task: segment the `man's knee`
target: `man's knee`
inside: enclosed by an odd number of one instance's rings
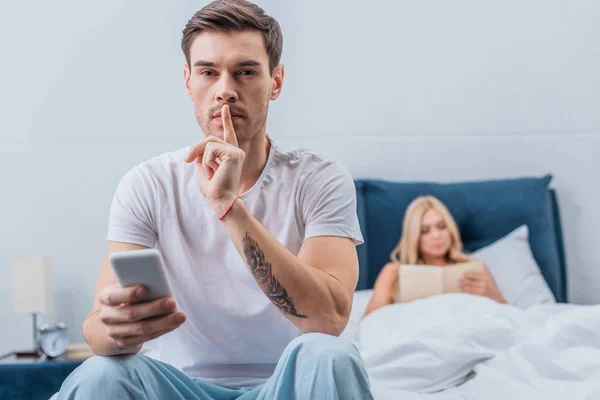
[[[347,340],[335,336],[319,333],[308,333],[300,336],[293,340],[290,345],[292,351],[297,351],[299,356],[304,359],[311,360],[311,363],[315,362],[320,363],[332,364],[347,363],[357,363],[362,364],[360,355],[354,344]]]
[[[60,391],[59,399],[66,398],[72,398],[69,393],[77,393],[78,395],[104,393],[122,390],[118,385],[125,384],[132,384],[133,380],[127,378],[132,377],[133,371],[137,371],[145,366],[145,361],[143,356],[133,355],[125,355],[109,357],[95,356],[88,359],[81,365],[64,381]]]
[[[79,367],[81,369],[80,373],[88,379],[92,376],[97,379],[113,377],[126,376],[130,374],[132,370],[139,369],[144,364],[143,360],[143,356],[133,355],[124,355],[120,356],[113,356],[109,357],[95,356],[88,359]]]

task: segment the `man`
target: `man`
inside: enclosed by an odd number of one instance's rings
[[[359,273],[355,245],[362,240],[357,220],[354,186],[351,177],[341,166],[304,151],[285,151],[276,146],[266,133],[267,104],[281,94],[285,68],[279,64],[282,48],[282,34],[278,23],[257,6],[241,0],[213,2],[194,14],[183,31],[182,48],[186,58],[184,69],[185,86],[205,138],[196,145],[149,160],[132,169],[119,183],[111,208],[108,234],[109,248],[98,279],[94,307],[83,326],[83,335],[95,354],[64,382],[59,399],[127,398],[188,399],[254,398],[269,399],[371,399],[368,378],[356,347],[339,337],[347,322]],[[145,287],[119,288],[108,260],[110,253],[154,247],[163,252],[174,296],[144,303]],[[148,355],[135,355],[143,346]]]

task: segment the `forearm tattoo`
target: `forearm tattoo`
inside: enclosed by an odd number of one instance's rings
[[[292,300],[283,286],[272,273],[271,263],[265,260],[264,252],[259,247],[257,242],[246,234],[242,243],[245,256],[251,272],[261,288],[273,304],[279,308],[283,313],[301,318],[307,318],[307,315],[299,314],[294,305]]]

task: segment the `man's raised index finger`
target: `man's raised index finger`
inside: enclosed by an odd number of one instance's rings
[[[237,139],[233,125],[230,110],[228,105],[223,105],[221,115],[224,132],[223,140],[228,143],[237,147],[238,145]]]

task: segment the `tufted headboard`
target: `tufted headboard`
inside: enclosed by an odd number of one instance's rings
[[[466,251],[473,252],[494,242],[524,224],[528,226],[530,247],[542,273],[558,302],[567,302],[566,268],[559,209],[555,191],[549,188],[551,174],[550,176],[452,183],[418,182],[396,182],[377,180],[355,180],[358,216],[365,242],[357,248],[360,266],[360,274],[357,290],[372,288],[380,270],[389,260],[389,255],[401,236],[404,213],[411,200],[422,195],[432,195],[440,199],[448,208],[458,224]]]

